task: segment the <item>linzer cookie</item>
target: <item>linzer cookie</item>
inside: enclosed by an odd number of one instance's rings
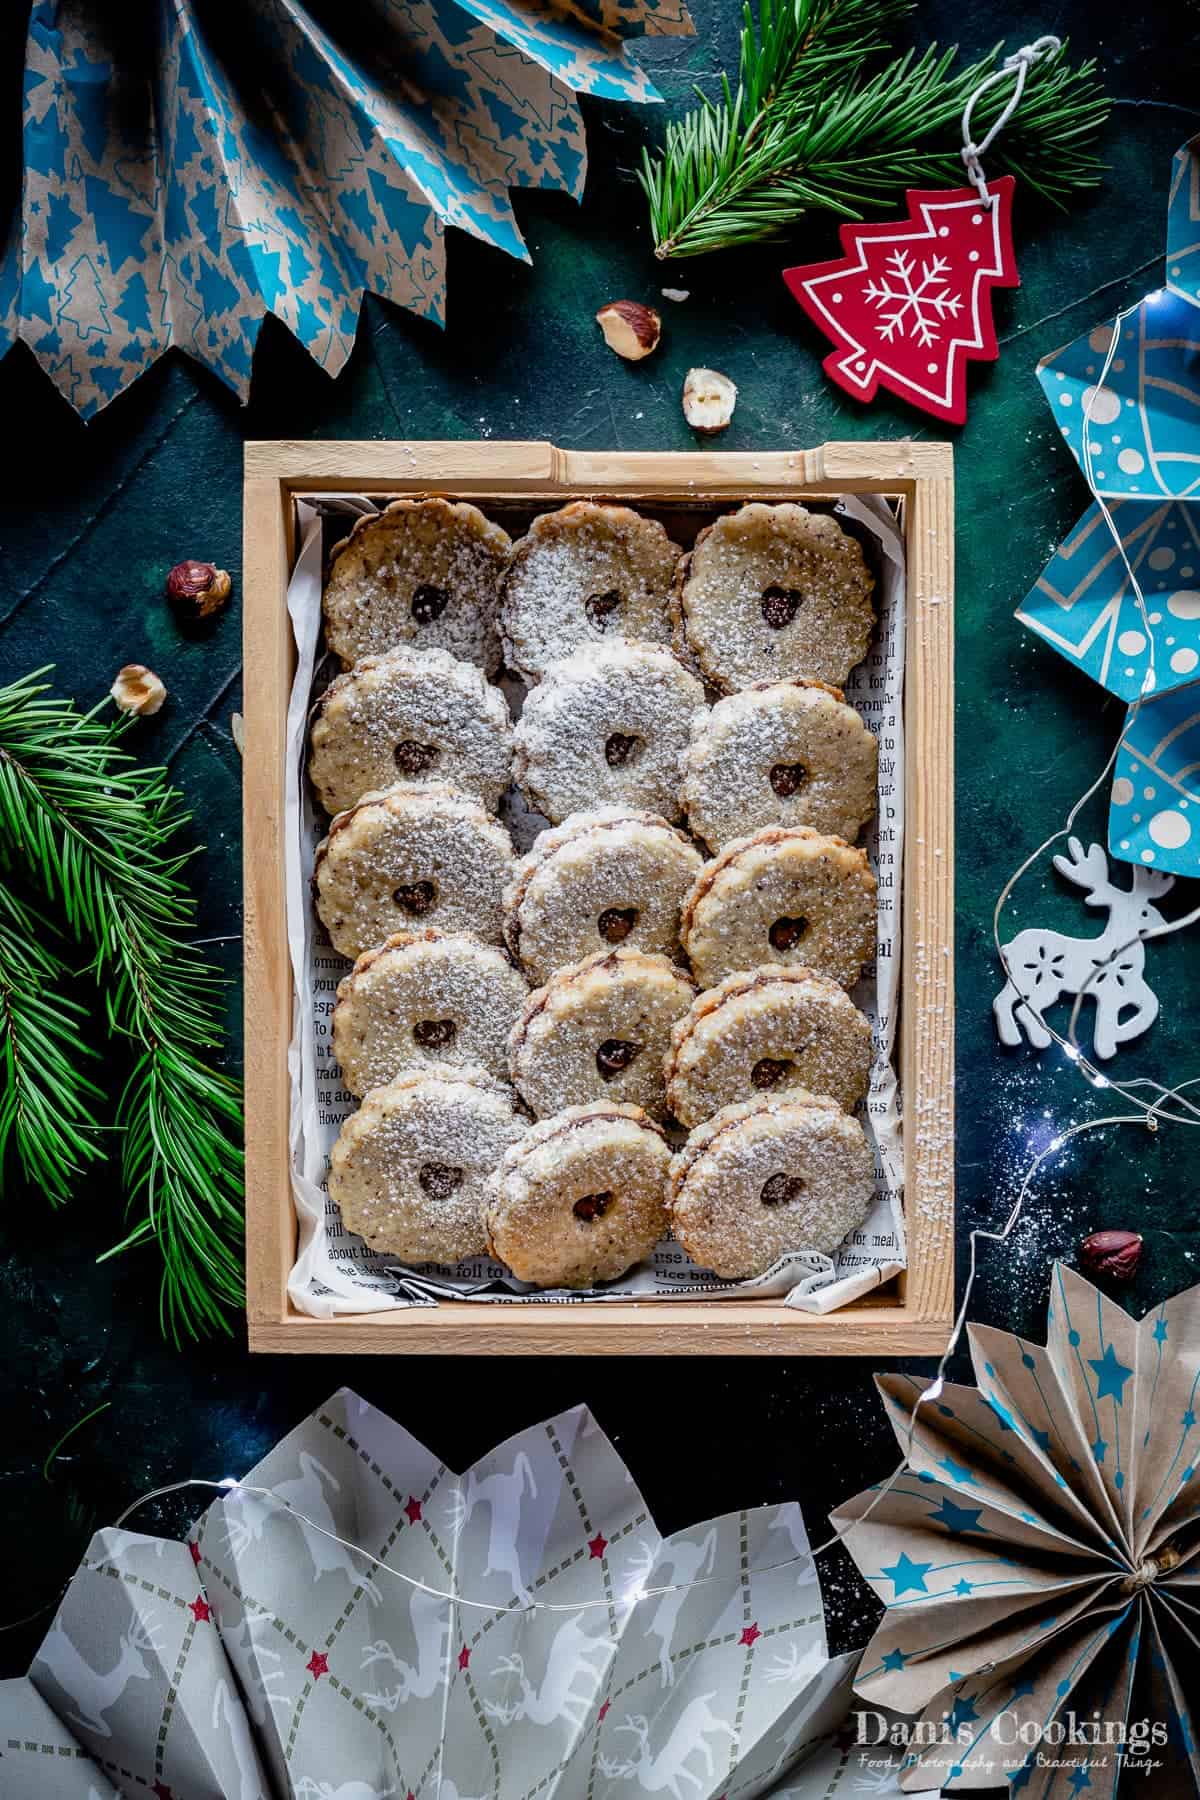
[[[487,1253],[482,1211],[485,1184],[508,1148],[522,1136],[527,1122],[518,1115],[510,1089],[481,1070],[435,1065],[426,1070],[408,1073],[369,1093],[359,1110],[346,1119],[331,1153],[328,1184],[347,1229],[360,1235],[373,1249],[391,1253],[404,1262],[453,1262]]]
[[[614,637],[666,643],[671,638],[670,602],[679,550],[661,525],[623,507],[579,501],[535,519],[525,537],[517,542],[502,586],[501,617],[507,662],[533,681],[583,643]]]
[[[476,802],[448,786],[397,785],[380,794],[365,796],[355,807],[337,816],[317,853],[315,871],[317,910],[335,946],[344,955],[355,959],[399,930],[417,927],[472,932],[489,942],[502,942],[502,894],[515,866],[509,833]]]
[[[769,965],[737,974],[701,994],[674,1027],[665,1064],[668,1109],[684,1126],[693,1127],[728,1105],[754,1098],[765,1092],[784,1097],[796,1088],[828,1095],[849,1111],[867,1094],[872,1049],[870,1024],[838,983],[807,968]]]
[[[321,804],[331,815],[353,805],[364,793],[385,788],[400,779],[410,783],[431,780],[451,784],[493,808],[511,780],[512,726],[503,692],[485,682],[478,668],[437,649],[418,650],[403,646],[380,656],[365,658],[333,682],[321,698],[311,732],[310,777]]]
[[[542,1118],[567,1106],[605,1099],[635,1104],[660,1117],[665,1107],[664,1063],[673,1024],[686,1012],[695,995],[695,985],[668,958],[622,949],[594,956],[559,973],[532,995],[509,1040],[510,1068],[513,1082],[532,1111]]]
[[[504,895],[506,942],[534,980],[545,981],[558,969],[606,949],[622,946],[671,955],[678,954],[680,906],[702,866],[702,858],[686,837],[655,813],[607,807],[571,815],[558,827],[541,833],[529,853],[518,862],[514,878]]]
[[[346,540],[335,549],[323,600],[327,642],[346,666],[404,643],[421,648],[439,647],[494,674],[502,659],[496,617],[499,587],[511,547],[509,535],[472,505],[433,498],[396,500],[379,513],[359,520]]]
[[[662,647],[616,639],[609,643],[586,646],[551,666],[527,698],[516,728],[515,775],[533,808],[557,823],[572,813],[605,804],[653,810],[672,820],[680,817],[679,790],[683,758],[696,714],[704,708],[703,688],[670,651]]]
[[[380,947],[366,952],[339,986],[332,1027],[333,1048],[346,1088],[358,1097],[407,1070],[433,1065],[479,1066],[498,1079],[507,1077],[507,1039],[528,998],[528,984],[502,951],[467,934],[430,931],[392,934]]]
[[[793,502],[773,506],[754,501],[718,519],[699,534],[691,554],[680,563],[675,606],[679,643],[693,654],[707,681],[729,693],[760,681],[809,678],[841,685],[866,652],[875,619],[871,599],[873,581],[860,547],[830,515],[813,513]]]
[[[728,1279],[745,1279],[763,1275],[785,1254],[807,1251],[829,1256],[866,1215],[874,1195],[874,1159],[861,1126],[832,1099],[795,1090],[781,1099],[769,1095],[726,1107],[692,1133],[674,1165],[668,1211],[674,1235],[700,1266]]]
[[[804,827],[763,829],[751,836],[731,841],[701,872],[684,903],[681,924],[682,943],[701,987],[710,987],[734,973],[769,963],[790,966],[801,964],[852,988],[875,949],[877,884],[864,851]]]
[[[803,825],[853,841],[876,808],[878,751],[875,738],[839,690],[818,682],[762,683],[721,700],[695,724],[686,759],[681,797],[691,828],[714,849],[769,824]]]
[[[616,1279],[649,1255],[666,1231],[665,1206],[672,1155],[662,1132],[638,1106],[604,1103],[572,1107],[531,1127],[507,1152],[488,1185],[484,1219],[493,1253],[505,1262],[519,1279],[543,1287],[585,1288]]]

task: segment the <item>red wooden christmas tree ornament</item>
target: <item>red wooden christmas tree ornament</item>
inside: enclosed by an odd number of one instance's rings
[[[935,416],[960,425],[966,418],[966,363],[995,360],[999,353],[990,309],[992,288],[1019,286],[1011,235],[1012,175],[986,183],[987,204],[975,188],[907,192],[908,221],[841,226],[842,258],[785,270],[783,276],[794,297],[836,347],[823,363],[825,373],[853,397],[870,402],[880,386]]]

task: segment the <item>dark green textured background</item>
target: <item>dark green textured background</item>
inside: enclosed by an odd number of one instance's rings
[[[697,361],[727,370],[741,388],[729,449],[805,447],[834,437],[940,436],[933,424],[884,399],[864,413],[820,375],[821,346],[778,280],[784,263],[834,253],[833,226],[819,218],[788,247],[660,267],[653,262],[632,171],[654,114],[587,105],[592,167],[582,209],[559,197],[516,197],[534,264],[523,268],[455,234],[450,244],[450,325],[444,334],[378,302],[367,302],[351,366],[332,384],[272,320],[262,332],[252,403],[246,410],[189,362],[173,356],[84,428],[22,350],[0,363],[0,410],[8,458],[0,509],[0,670],[5,678],[52,660],[61,689],[91,706],[125,660],[146,661],[166,679],[171,702],[135,739],[148,758],[163,758],[190,800],[205,853],[195,865],[204,937],[241,933],[240,766],[229,718],[239,706],[240,596],[204,641],[181,638],[160,597],[166,568],[186,555],[241,569],[241,444],[246,437],[548,438],[568,448],[689,449],[678,400],[684,370]],[[846,1360],[446,1361],[249,1358],[240,1339],[176,1353],[158,1339],[155,1267],[147,1257],[93,1264],[120,1229],[120,1192],[105,1168],[57,1215],[10,1183],[3,1216],[0,1299],[7,1335],[0,1469],[1,1626],[52,1602],[94,1524],[110,1522],[137,1493],[177,1478],[240,1472],[339,1383],[355,1386],[460,1467],[510,1430],[583,1400],[617,1440],[664,1529],[747,1503],[798,1497],[816,1535],[830,1506],[892,1467],[893,1446],[864,1363]],[[1004,1218],[1031,1148],[1098,1106],[1056,1054],[1001,1053],[991,1031],[990,913],[1001,881],[1099,770],[1120,724],[1121,708],[1021,631],[1010,615],[1087,497],[1032,379],[1036,359],[1158,284],[1170,152],[1200,125],[1195,86],[1196,0],[1158,0],[1127,20],[1083,1],[1013,9],[969,3],[925,5],[911,35],[979,51],[1004,34],[1013,46],[1052,29],[1099,56],[1116,105],[1104,148],[1112,170],[1100,195],[1057,217],[1016,201],[1021,291],[996,297],[1001,362],[972,375],[969,425],[958,435],[958,1040],[960,1232]],[[1146,1233],[1147,1251],[1131,1302],[1138,1311],[1196,1279],[1196,1143],[1187,1131],[1127,1127],[1082,1139],[1038,1182],[1026,1220],[1005,1252],[984,1248],[974,1317],[1040,1336],[1052,1258],[1073,1256],[1086,1229],[1125,1225]],[[1122,1073],[1200,1072],[1195,935],[1151,946],[1147,970],[1165,1005],[1149,1037],[1121,1054]],[[696,0],[697,39],[653,42],[643,51],[672,109],[733,59],[738,15],[729,0]],[[603,346],[591,315],[611,297],[654,296],[663,282],[692,290],[685,306],[668,304],[662,349],[640,368],[620,364]],[[1026,884],[1013,919],[1098,930],[1052,875]],[[864,1642],[874,1606],[840,1564],[826,1563],[838,1645]],[[20,1672],[48,1619],[0,1635],[2,1673]],[[44,1481],[40,1465],[61,1432],[102,1400],[112,1406],[75,1438]],[[238,941],[215,947],[230,973],[230,1043],[239,1040]],[[144,1529],[180,1529],[190,1509],[180,1500],[142,1514]]]

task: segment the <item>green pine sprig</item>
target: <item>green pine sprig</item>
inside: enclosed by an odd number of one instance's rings
[[[667,128],[663,151],[644,154],[640,180],[648,199],[657,257],[679,258],[777,237],[811,209],[853,220],[897,202],[908,186],[963,185],[961,117],[967,99],[1000,62],[1000,46],[974,64],[955,69],[956,51],[908,53],[880,68],[863,67],[887,47],[886,29],[910,9],[902,0],[760,0],[758,21],[745,6],[737,90],[724,78],[721,100],[708,100]],[[1015,174],[1027,189],[1058,205],[1101,178],[1094,142],[1110,108],[1091,60],[1071,67],[1064,48],[1031,66],[1020,105],[988,154],[988,168]],[[999,83],[980,98],[973,112],[973,136],[981,140],[1012,94],[1010,84]]]
[[[222,1041],[217,1009],[221,978],[188,941],[195,904],[181,872],[191,853],[174,847],[187,816],[163,769],[139,767],[121,745],[123,726],[49,696],[42,670],[0,689],[0,850],[24,869],[63,916],[68,934],[87,951],[111,1033],[130,1042],[134,1061],[117,1109],[123,1183],[132,1227],[110,1254],[154,1242],[161,1260],[160,1321],[173,1340],[228,1326],[226,1312],[241,1301],[242,1156],[240,1090],[207,1060]],[[54,1146],[45,1134],[41,1146],[48,1158]]]
[[[73,1179],[103,1155],[94,1103],[104,1098],[102,1090],[84,1071],[97,1054],[80,1036],[87,1017],[85,1008],[60,991],[70,972],[56,948],[57,934],[48,921],[16,897],[6,877],[0,893],[0,1188],[11,1152],[27,1181],[41,1188],[53,1206],[68,1200]]]

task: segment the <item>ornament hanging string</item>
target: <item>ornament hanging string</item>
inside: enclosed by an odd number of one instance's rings
[[[995,202],[995,196],[989,191],[981,160],[1015,113],[1023,95],[1029,69],[1037,62],[1062,50],[1061,39],[1048,33],[1005,58],[1004,63],[980,83],[967,98],[962,115],[963,148],[961,154],[968,178],[976,189],[983,205],[990,208]],[[1016,76],[1013,92],[979,145],[974,144],[971,132],[973,110],[982,95],[1011,76]]]

